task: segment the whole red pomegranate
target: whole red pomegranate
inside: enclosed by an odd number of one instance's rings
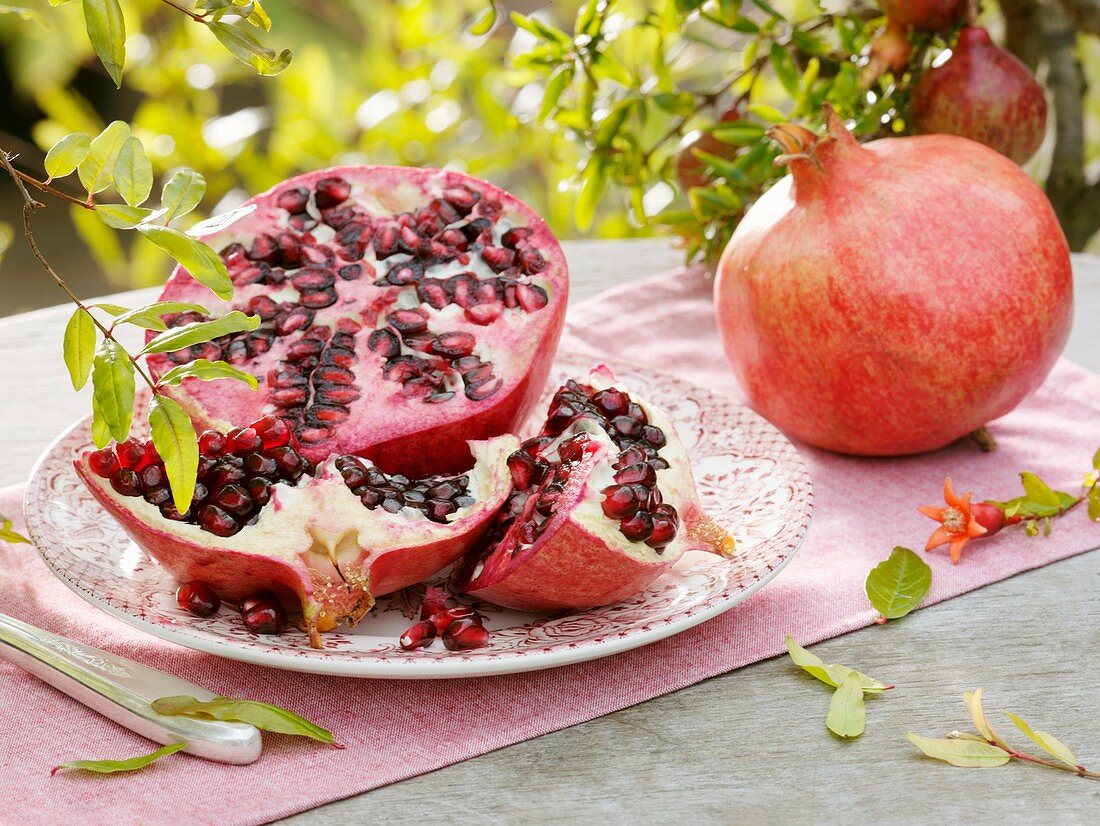
[[[901,455],[936,449],[1008,412],[1043,381],[1065,343],[1071,322],[1072,286],[1068,245],[1043,191],[1015,164],[979,143],[941,134],[858,143],[830,108],[824,138],[796,125],[777,126],[771,134],[783,145],[791,174],[774,185],[746,214],[723,253],[715,285],[717,321],[727,356],[752,405],[784,430],[807,443],[836,451],[864,455]]]
[[[1040,146],[1046,133],[1047,103],[1043,89],[1023,63],[1010,53],[994,44],[985,28],[968,27],[961,30],[950,58],[941,65],[930,70],[918,81],[911,94],[909,112],[913,130],[919,134],[952,134],[973,139],[994,149],[1021,164],[1031,158]]]
[[[889,18],[905,25],[924,30],[940,31],[949,28],[960,20],[968,5],[968,0],[879,0],[879,5]]]
[[[235,288],[232,302],[220,302],[181,268],[172,275],[160,298],[206,305],[216,317],[236,309],[261,318],[259,329],[148,358],[155,378],[177,365],[199,359],[223,359],[258,377],[260,388],[190,378],[170,390],[200,425],[224,430],[272,413],[289,422],[305,456],[316,463],[332,454],[357,453],[409,475],[458,471],[470,466],[467,440],[486,439],[514,429],[525,419],[545,383],[562,328],[568,288],[565,259],[549,228],[532,209],[493,185],[451,170],[360,166],[322,170],[293,178],[250,200],[255,211],[202,238],[223,257]],[[165,319],[171,327],[203,320],[197,312]]]

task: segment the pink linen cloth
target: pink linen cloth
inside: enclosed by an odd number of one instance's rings
[[[49,777],[52,765],[76,758],[125,758],[155,747],[12,666],[0,662],[0,820],[27,822],[244,824],[264,822],[434,769],[620,709],[782,652],[787,632],[806,644],[868,625],[875,619],[861,587],[867,571],[897,544],[919,549],[934,525],[914,508],[939,501],[944,477],[951,474],[958,489],[996,498],[1014,495],[1018,470],[1034,470],[1059,489],[1074,490],[1100,440],[1100,377],[1062,361],[1039,393],[992,427],[1000,448],[983,456],[970,444],[955,445],[931,455],[899,460],[864,460],[840,457],[800,445],[814,479],[816,508],[810,536],[782,574],[754,597],[702,626],[650,646],[601,660],[548,671],[473,680],[400,682],[320,677],[240,664],[189,650],[145,635],[89,606],[52,576],[30,546],[0,544],[0,612],[173,673],[226,695],[259,699],[292,708],[335,732],[345,751],[282,736],[265,736],[264,756],[253,766],[229,767],[178,754],[136,773],[108,778],[68,772]],[[697,270],[682,270],[611,291],[571,309],[564,347],[669,370],[740,401],[740,394],[720,352],[711,312],[710,285]],[[952,567],[944,554],[929,555],[935,578],[928,605],[1099,545],[1100,530],[1077,511],[1058,522],[1050,539],[1027,539],[1019,528],[968,547],[964,564]],[[16,518],[20,510],[21,487],[0,491],[0,513]]]

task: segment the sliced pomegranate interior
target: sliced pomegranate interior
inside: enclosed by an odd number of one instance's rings
[[[139,545],[168,568],[182,582],[202,581],[224,601],[238,602],[258,593],[274,592],[319,648],[321,632],[344,622],[353,625],[372,607],[374,598],[423,580],[457,559],[482,534],[507,495],[511,482],[505,461],[518,442],[509,435],[470,443],[474,465],[461,475],[432,475],[419,478],[385,472],[368,460],[347,454],[316,466],[301,454],[289,423],[269,416],[225,433],[209,429],[200,436],[199,478],[190,508],[181,514],[173,506],[163,464],[151,442],[134,439],[80,456],[75,467],[98,500],[116,518]]]
[[[666,415],[618,383],[605,367],[592,372],[585,383],[569,381],[555,393],[540,433],[520,446],[507,460],[514,486],[483,542],[472,551],[455,575],[465,591],[493,603],[523,610],[551,611],[580,610],[625,599],[638,593],[690,548],[730,555],[734,541],[701,511],[686,453]]]
[[[167,283],[161,299],[201,302],[219,317],[233,308],[260,317],[259,329],[149,358],[154,377],[193,359],[223,359],[252,373],[262,383],[259,391],[190,379],[173,391],[197,421],[221,429],[269,413],[285,419],[311,462],[348,452],[368,456],[385,468],[420,474],[460,471],[470,464],[465,441],[491,437],[517,428],[542,390],[561,330],[567,294],[567,270],[560,248],[542,220],[524,204],[490,184],[456,172],[392,167],[345,167],[299,176],[252,200],[256,210],[203,240],[221,253],[236,287],[233,302],[212,302],[210,293],[179,269]],[[200,314],[185,313],[166,320],[172,327],[204,319]]]

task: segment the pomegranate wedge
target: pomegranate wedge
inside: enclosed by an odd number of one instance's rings
[[[189,379],[172,392],[199,424],[223,430],[269,413],[288,420],[305,456],[313,461],[351,452],[414,475],[458,471],[470,464],[466,441],[489,438],[515,429],[526,417],[544,386],[562,328],[567,295],[567,267],[559,246],[541,218],[523,203],[489,183],[449,170],[363,166],[328,169],[293,178],[250,200],[257,209],[225,228],[202,238],[223,257],[235,285],[233,302],[220,302],[178,268],[160,298],[201,303],[218,317],[233,309],[260,316],[260,328],[148,359],[154,377],[192,359],[223,359],[255,375],[262,382],[258,393],[242,385]],[[204,319],[199,313],[185,313],[166,320],[172,327]]]
[[[320,632],[344,623],[352,626],[373,606],[374,598],[423,580],[457,559],[480,537],[509,493],[511,482],[505,460],[519,442],[509,435],[469,443],[475,465],[463,475],[412,477],[383,471],[368,460],[345,454],[315,468],[300,452],[287,424],[269,417],[225,435],[209,430],[200,439],[200,477],[191,507],[182,515],[172,505],[161,460],[150,443],[133,441],[83,454],[74,465],[97,500],[120,523],[135,542],[183,582],[200,581],[211,586],[221,599],[236,602],[254,593],[272,590],[294,615],[314,647],[322,647]]]
[[[514,487],[484,541],[472,551],[456,574],[460,586],[473,596],[507,607],[529,611],[575,611],[616,602],[635,596],[691,548],[728,556],[734,551],[733,539],[701,510],[686,452],[666,415],[614,380],[607,368],[596,368],[584,383],[569,381],[555,394],[540,434],[521,445],[507,460]]]

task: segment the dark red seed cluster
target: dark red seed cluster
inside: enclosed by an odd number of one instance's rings
[[[451,651],[481,648],[489,643],[489,631],[484,627],[481,615],[471,607],[456,604],[447,598],[444,590],[431,586],[426,592],[421,611],[421,619],[402,634],[398,642],[403,649],[412,650],[430,645],[437,636],[442,636],[445,647]]]
[[[196,616],[205,618],[214,615],[220,608],[221,601],[209,584],[196,580],[181,585],[177,590],[176,595],[177,604],[183,609]]]
[[[271,487],[278,482],[294,484],[304,475],[314,473],[313,465],[299,453],[287,421],[267,415],[248,427],[235,429],[226,434],[211,430],[205,431],[199,438],[200,453],[196,486],[190,507],[182,514],[175,508],[163,463],[151,441],[130,440],[95,452],[89,456],[90,467],[97,475],[109,479],[113,489],[126,496],[141,496],[159,508],[166,519],[198,524],[201,528],[218,536],[230,536],[255,520],[270,498]]]
[[[461,508],[474,504],[475,500],[468,492],[469,477],[465,475],[451,477],[431,476],[420,479],[411,479],[399,474],[390,475],[373,466],[367,466],[359,457],[349,455],[338,457],[335,461],[335,465],[342,475],[345,483],[367,508],[371,510],[380,507],[391,513],[396,513],[406,506],[422,511],[430,520],[445,524],[448,516]]]
[[[533,313],[548,304],[547,291],[529,279],[547,268],[549,262],[530,242],[530,228],[512,227],[494,236],[502,205],[463,185],[448,188],[422,208],[381,219],[371,217],[352,200],[350,182],[333,175],[318,181],[313,191],[303,186],[288,187],[275,196],[275,205],[287,212],[289,226],[281,232],[256,236],[248,247],[234,242],[220,252],[235,285],[260,284],[278,289],[293,287],[298,298],[277,301],[267,294],[254,295],[238,309],[261,318],[258,330],[229,335],[167,355],[172,362],[185,363],[200,358],[243,364],[266,354],[280,337],[294,338],[286,356],[268,375],[271,399],[303,443],[313,444],[331,437],[334,427],[349,416],[348,405],[360,396],[353,371],[356,334],[362,295],[340,297],[339,284],[359,280],[372,265],[359,263],[370,254],[385,272],[374,284],[388,289],[380,300],[379,328],[371,333],[369,347],[384,358],[383,376],[430,404],[448,403],[460,390],[469,400],[482,401],[503,387],[492,366],[473,354],[478,340],[467,332],[428,333],[426,307],[441,309],[451,303],[462,307],[470,320],[486,326],[510,309]],[[433,266],[468,266],[478,256],[496,275],[482,280],[471,270],[436,279],[429,274]],[[403,288],[414,288],[422,307],[395,307]],[[200,313],[185,313],[166,320],[172,327],[205,319]],[[312,231],[322,225],[335,234],[325,244]],[[332,319],[318,313],[331,307]]]
[[[273,593],[264,591],[247,597],[240,602],[238,607],[247,628],[253,634],[279,634],[285,629],[287,622],[287,617],[285,609],[279,600]]]

